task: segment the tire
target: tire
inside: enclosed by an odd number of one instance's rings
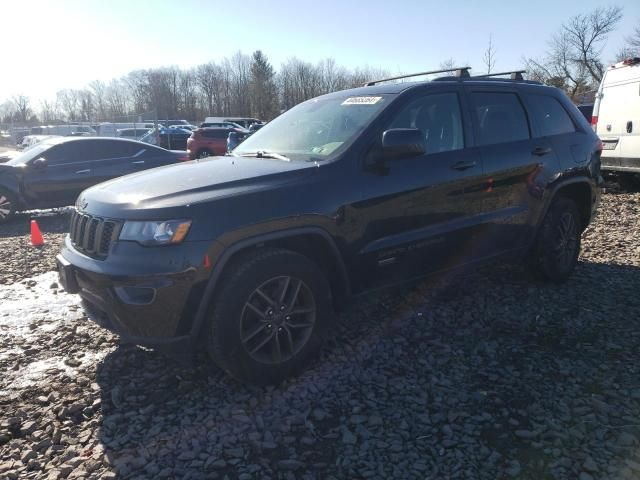
[[[541,226],[531,253],[529,264],[533,275],[540,280],[559,283],[565,281],[572,273],[576,266],[581,244],[581,218],[576,203],[571,199],[564,197],[560,197],[554,200],[547,213]]]
[[[625,190],[634,192],[640,190],[640,177],[638,174],[630,173],[618,173],[616,179],[617,182],[620,187]]]
[[[333,317],[330,289],[324,273],[314,262],[302,255],[287,250],[264,248],[240,257],[221,279],[222,289],[215,295],[210,309],[206,340],[208,353],[215,363],[231,375],[242,382],[261,385],[278,383],[301,372],[318,353],[331,328]]]
[[[202,158],[206,158],[210,156],[213,156],[213,154],[210,150],[206,149],[204,149],[199,151],[196,158],[200,159]]]
[[[0,189],[0,224],[6,223],[10,221],[13,217],[16,211],[16,205],[17,207],[15,196],[9,192],[3,189]]]

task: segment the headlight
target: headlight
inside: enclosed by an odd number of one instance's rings
[[[143,245],[151,246],[156,245],[177,244],[182,242],[188,233],[191,224],[191,220],[170,220],[166,221],[126,221],[119,236],[119,240],[124,240],[135,241]]]

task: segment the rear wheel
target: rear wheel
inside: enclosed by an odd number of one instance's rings
[[[197,158],[204,158],[208,157],[213,156],[213,153],[211,151],[207,149],[202,149],[204,150],[200,150],[197,156]]]
[[[242,258],[231,267],[227,275],[221,280],[223,288],[215,297],[211,311],[207,340],[209,354],[218,365],[236,378],[247,383],[262,384],[277,383],[302,371],[318,352],[329,330],[333,314],[328,283],[321,269],[307,257],[291,251],[276,249],[260,249]]]
[[[554,200],[547,213],[540,229],[530,257],[530,267],[535,277],[542,280],[556,282],[562,282],[570,276],[576,266],[581,244],[581,218],[575,202],[568,198],[560,197]]]
[[[0,189],[0,224],[8,222],[12,218],[15,213],[16,209],[16,201],[14,196],[6,190]]]

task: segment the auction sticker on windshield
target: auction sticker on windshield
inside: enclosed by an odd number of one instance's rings
[[[383,98],[379,96],[360,96],[358,97],[351,97],[342,102],[342,105],[374,105]]]

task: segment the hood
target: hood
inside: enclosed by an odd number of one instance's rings
[[[0,174],[7,173],[11,173],[15,174],[22,171],[23,165],[12,165],[4,163],[4,161],[9,161],[7,160],[0,160],[0,170]]]
[[[157,168],[122,177],[99,184],[86,190],[79,196],[77,204],[80,208],[99,215],[115,215],[116,212],[149,210],[172,207],[186,207],[231,195],[279,186],[310,174],[317,169],[316,164],[298,161],[290,162],[273,159],[262,159],[226,156],[228,157],[211,157]]]

